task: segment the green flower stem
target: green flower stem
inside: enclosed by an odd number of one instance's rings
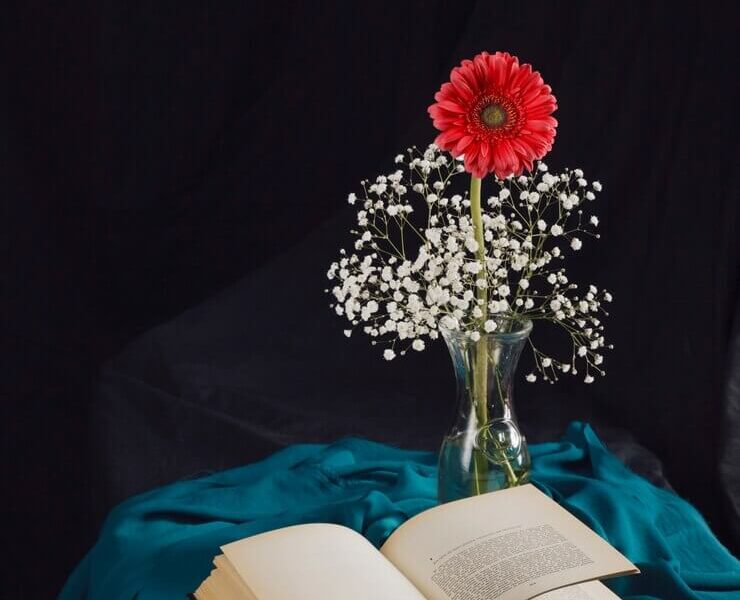
[[[474,230],[475,239],[478,246],[476,255],[481,268],[477,276],[480,279],[488,280],[485,247],[485,241],[482,220],[481,197],[481,179],[471,175],[470,197],[471,207],[471,214]],[[474,396],[476,400],[479,423],[487,423],[487,360],[488,352],[486,336],[481,334],[476,355],[474,382]],[[478,323],[478,329],[482,334],[484,331],[483,324],[487,321],[488,307],[488,287],[476,287],[476,294],[482,314]]]
[[[488,421],[487,392],[487,379],[488,375],[487,364],[488,349],[486,336],[482,335],[477,344],[476,359],[473,368],[473,394],[478,428],[485,425]],[[478,277],[487,280],[487,272],[484,235],[482,221],[481,198],[481,179],[471,175],[470,193],[471,213],[475,237],[478,247],[476,254],[481,267]],[[473,459],[474,476],[473,481],[473,494],[478,495],[486,491],[481,489],[481,483],[485,481],[488,468],[488,460],[480,448],[475,448]],[[476,295],[482,312],[478,329],[482,332],[488,311],[488,291],[486,287],[476,289]]]
[[[488,420],[487,391],[488,385],[488,340],[483,326],[488,317],[488,287],[476,288],[476,294],[482,314],[478,322],[478,330],[481,334],[478,344],[475,362],[473,366],[473,394],[478,428],[487,426]],[[481,197],[481,179],[471,175],[470,194],[471,214],[475,237],[478,247],[476,255],[481,267],[477,277],[488,282],[486,260],[485,241],[482,220]],[[481,448],[474,448],[473,455],[473,467],[474,471],[472,494],[478,495],[486,491],[480,484],[486,481],[489,468],[489,460]],[[505,448],[501,452],[501,460],[509,486],[517,485],[518,479],[511,465],[505,455]],[[497,379],[498,393],[502,394],[497,366],[493,364]]]

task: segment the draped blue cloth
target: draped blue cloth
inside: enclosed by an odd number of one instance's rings
[[[182,481],[132,498],[111,511],[98,541],[70,577],[60,596],[61,600],[102,599],[172,600],[193,591],[210,572],[212,558],[218,553],[220,545],[272,529],[308,522],[330,522],[345,525],[365,535],[377,547],[405,520],[436,504],[436,457],[433,453],[403,450],[352,437],[329,445],[293,445],[258,463],[192,480]],[[589,425],[573,422],[560,442],[533,445],[533,482],[616,547],[642,570],[640,575],[617,578],[606,582],[620,597],[631,600],[740,599],[740,563],[716,539],[699,513],[689,504],[672,493],[656,487],[629,470],[605,448]]]

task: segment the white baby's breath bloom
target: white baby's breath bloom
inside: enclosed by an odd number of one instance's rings
[[[542,175],[542,181],[548,186],[554,186],[559,180],[559,178],[554,176],[550,173],[546,173]]]
[[[488,319],[484,324],[484,330],[488,333],[495,331],[497,327],[497,323],[495,321]]]
[[[465,264],[464,269],[467,272],[472,274],[476,274],[480,272],[482,268],[481,264],[478,262],[469,262]]]
[[[514,271],[520,271],[528,264],[529,260],[528,254],[520,253],[515,255],[512,258],[511,266]]]
[[[532,383],[536,382],[537,378],[537,377],[534,373],[530,373],[526,375],[526,381]]]
[[[387,361],[426,348],[426,339],[438,339],[440,331],[459,331],[473,341],[500,328],[501,318],[528,318],[547,323],[562,327],[570,337],[574,351],[567,362],[544,355],[534,347],[536,368],[547,382],[561,374],[577,372],[576,363],[583,363],[586,377],[601,374],[602,348],[608,348],[599,319],[602,303],[612,300],[610,293],[590,286],[580,294],[563,269],[563,253],[553,242],[557,236],[566,236],[571,249],[579,249],[584,235],[591,235],[599,220],[586,211],[602,186],[596,181],[589,184],[580,168],[552,174],[542,162],[533,173],[487,181],[489,195],[481,213],[482,232],[474,227],[465,177],[456,180],[464,168],[460,161],[432,145],[423,149],[409,148],[407,153],[398,155],[392,172],[361,182],[362,190],[347,196],[348,203],[359,205],[350,251],[342,249],[326,273],[332,310],[353,328],[342,330],[348,338],[358,326],[371,338],[371,343],[385,345],[382,355]]]
[[[465,247],[472,253],[477,252],[479,248],[479,244],[472,235],[465,238]]]
[[[594,380],[593,376],[589,374],[590,375],[586,375],[584,379],[584,382],[588,384],[592,383]]]

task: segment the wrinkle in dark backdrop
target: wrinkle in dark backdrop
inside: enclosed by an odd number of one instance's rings
[[[74,8],[28,5],[6,20],[5,55],[9,57],[3,162],[6,167],[3,337],[5,344],[4,444],[14,489],[13,518],[19,556],[33,547],[50,572],[46,584],[55,589],[92,539],[95,527],[87,518],[89,388],[101,362],[138,333],[196,303],[292,245],[338,209],[356,182],[386,168],[395,152],[410,143],[425,144],[434,134],[424,111],[453,64],[481,50],[507,49],[541,71],[558,96],[560,125],[554,150],[547,161],[553,168],[579,166],[606,186],[599,207],[603,240],[589,246],[574,271],[614,290],[616,300],[608,330],[617,347],[608,360],[609,377],[592,388],[565,382],[561,392],[589,399],[617,425],[625,426],[665,461],[672,484],[706,514],[715,530],[723,531],[723,506],[716,472],[727,345],[738,283],[738,150],[735,112],[738,105],[736,16],[731,3],[700,3],[677,10],[667,3],[506,3],[478,2],[166,4],[145,5],[108,1]],[[327,347],[338,347],[345,339],[326,334]]]

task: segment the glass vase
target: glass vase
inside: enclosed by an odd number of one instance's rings
[[[526,441],[519,428],[514,411],[512,391],[518,360],[532,328],[531,320],[517,320],[511,317],[501,317],[496,320],[497,328],[491,333],[482,333],[477,341],[458,331],[440,329],[452,358],[457,384],[457,409],[454,423],[442,442],[439,458],[438,495],[440,503],[523,484],[529,481],[531,463]]]

